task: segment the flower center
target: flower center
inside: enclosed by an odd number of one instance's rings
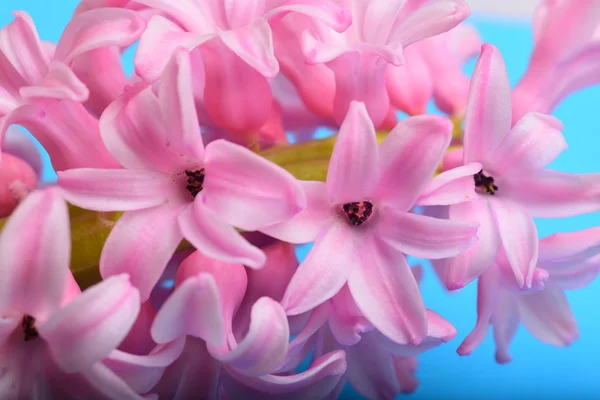
[[[494,183],[494,178],[490,176],[489,177],[483,174],[483,171],[481,171],[474,175],[475,187],[481,191],[491,195],[494,195],[497,190],[498,192],[498,187]]]
[[[192,171],[188,170],[185,171],[185,175],[187,176],[186,189],[194,198],[202,191],[205,174],[204,168]]]
[[[347,203],[343,205],[343,211],[349,223],[354,226],[359,226],[366,222],[372,214],[373,210],[373,203],[365,200],[363,201]]]
[[[25,315],[22,320],[21,325],[22,329],[24,333],[24,340],[29,341],[38,338],[39,334],[35,326],[35,318],[29,315]]]

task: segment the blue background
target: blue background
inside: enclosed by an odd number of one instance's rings
[[[470,285],[458,293],[445,293],[426,263],[425,276],[421,286],[427,307],[439,313],[455,325],[459,333],[454,340],[419,357],[418,377],[421,383],[417,391],[410,396],[415,399],[446,398],[450,399],[557,398],[600,398],[600,344],[600,278],[583,290],[567,293],[574,313],[579,323],[581,338],[568,348],[555,348],[536,340],[521,326],[511,346],[513,361],[507,365],[497,365],[494,360],[494,347],[491,335],[470,357],[459,357],[454,351],[475,324],[475,285]],[[583,90],[571,96],[553,112],[565,125],[564,134],[570,147],[550,167],[570,172],[600,172],[600,159],[598,154],[600,147],[600,86]],[[513,85],[525,70],[532,47],[532,32],[528,21],[497,20],[475,16],[469,19],[480,31],[484,41],[492,43],[500,49],[506,61]],[[26,11],[33,17],[42,40],[57,41],[78,1],[74,0],[2,0],[0,4],[0,26],[12,21],[12,11],[18,9]],[[598,225],[600,221],[600,213],[565,219],[537,221],[541,237],[554,233],[578,230]],[[343,392],[343,397],[348,399],[357,397],[350,388]],[[127,55],[126,71],[131,72],[131,51]],[[307,250],[299,247],[299,254],[304,255]]]

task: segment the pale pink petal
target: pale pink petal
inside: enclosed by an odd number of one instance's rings
[[[277,5],[265,14],[265,18],[270,18],[280,13],[285,13],[289,12],[301,14],[317,20],[321,21],[333,29],[339,32],[345,31],[350,25],[352,21],[352,16],[348,9],[342,4],[337,3],[334,1],[312,0],[280,0],[273,2]]]
[[[69,202],[82,208],[99,211],[125,211],[149,208],[163,204],[173,197],[170,193],[177,189],[169,176],[163,174],[149,171],[110,169],[106,170],[100,169],[82,168],[58,172],[58,185],[62,190],[63,197]]]
[[[107,150],[102,142],[98,128],[98,120],[91,116],[80,103],[54,99],[38,98],[35,102],[23,105],[4,118],[0,120],[0,137],[13,124],[17,124],[27,129],[40,143],[50,156],[54,170],[60,171],[72,168],[90,167],[101,168],[118,168],[118,164]]]
[[[9,315],[16,313],[30,314],[36,318],[46,318],[60,306],[68,276],[71,247],[67,207],[59,192],[53,189],[48,189],[33,192],[27,196],[4,225],[0,239],[0,314]]]
[[[19,106],[21,102],[21,99],[19,89],[26,86],[28,84],[13,65],[6,55],[0,51],[0,117],[8,114]]]
[[[137,400],[155,400],[155,397],[143,396],[137,393],[113,371],[102,363],[95,363],[80,374],[85,378],[86,384],[91,385],[92,390],[87,387],[84,393],[78,393],[77,398],[91,398],[100,394],[102,399]]]
[[[278,63],[275,57],[273,43],[271,28],[265,19],[260,19],[253,23],[220,33],[219,37],[225,45],[245,62],[266,78],[273,78],[279,71]]]
[[[450,290],[454,290],[462,288],[485,271],[493,261],[498,251],[500,244],[500,239],[497,226],[487,201],[483,200],[476,200],[474,201],[457,204],[450,207],[450,219],[460,221],[468,221],[480,223],[477,233],[478,240],[470,246],[467,250],[448,261],[448,269],[446,277],[446,287]]]
[[[496,346],[496,351],[495,358],[498,363],[503,364],[510,362],[512,358],[509,353],[509,346],[518,328],[520,320],[517,305],[517,298],[512,294],[505,290],[501,290],[496,301],[496,306],[492,316],[493,335]]]
[[[178,215],[181,211],[181,205],[172,205],[168,204],[147,209],[127,212],[118,219],[107,239],[100,260],[100,273],[105,278],[123,273],[129,274],[133,286],[139,289],[141,301],[147,301],[154,286],[159,279],[168,262],[183,238],[177,222]]]
[[[235,263],[240,263],[252,267],[257,268],[263,265],[265,261],[265,256],[263,252],[246,241],[230,224],[225,221],[217,214],[205,206],[202,202],[200,197],[194,202],[193,207],[188,207],[183,210],[179,217],[179,225],[184,237],[204,254],[215,259]]]
[[[15,20],[0,30],[0,51],[12,65],[22,78],[22,84],[27,85],[35,84],[41,81],[47,73],[50,60],[44,52],[36,29],[33,21],[27,13],[22,11],[14,11]]]
[[[536,226],[532,218],[520,207],[516,204],[507,200],[502,199],[495,201],[490,200],[489,204],[495,219],[501,242],[515,277],[518,287],[523,288],[530,288],[532,284],[534,270],[536,266],[538,258],[538,239]]]
[[[360,265],[354,268],[348,280],[348,284],[353,297],[365,317],[383,334],[395,342],[417,344],[423,340],[427,331],[427,321],[425,309],[417,283],[403,254],[395,250],[373,235],[368,242],[363,245],[360,254]]]
[[[409,115],[414,115],[425,114],[428,103],[432,97],[434,81],[433,77],[423,56],[419,47],[412,46],[404,50],[406,58],[405,64],[400,66],[388,65],[386,68],[386,87],[389,93],[391,103],[396,107]]]
[[[565,295],[561,289],[553,288],[548,288],[529,295],[519,297],[517,301],[518,308],[521,321],[526,328],[538,339],[546,343],[557,346],[566,346],[570,344],[579,337],[577,323],[572,313]]]
[[[536,113],[528,113],[521,119],[505,137],[494,152],[489,158],[486,167],[494,171],[498,171],[503,175],[509,175],[522,176],[528,173],[539,171],[555,159],[567,146],[561,131],[563,125],[559,120],[552,116]]]
[[[108,46],[117,46],[124,48],[135,42],[146,28],[146,23],[135,11],[122,8],[100,8],[77,14],[65,28],[57,45],[54,59],[68,64],[77,56],[88,51]]]
[[[464,165],[463,160],[464,152],[462,147],[450,147],[447,152],[446,152],[442,161],[441,170],[445,171],[462,166]]]
[[[263,297],[256,302],[252,308],[249,330],[241,342],[231,346],[231,349],[222,349],[209,345],[208,349],[213,357],[246,376],[262,376],[275,370],[284,362],[288,347],[289,329],[285,312],[279,303],[267,297]]]
[[[105,110],[100,119],[100,129],[103,141],[110,152],[126,169],[143,169],[171,173],[181,173],[193,164],[193,160],[176,153],[168,144],[166,129],[158,100],[150,88],[139,85],[136,88],[131,88],[115,101]],[[195,164],[199,164],[196,159]]]
[[[473,163],[444,171],[433,178],[425,188],[416,203],[421,206],[444,205],[450,205],[477,199],[473,177],[477,173],[481,170],[482,166],[478,163]]]
[[[121,49],[116,46],[108,46],[88,51],[79,55],[71,62],[71,68],[81,82],[83,82],[89,91],[89,96],[87,100],[84,104],[88,110],[96,116],[99,117],[109,104],[124,92],[130,81],[125,74],[121,62]]]
[[[335,218],[332,214],[332,209],[327,198],[326,183],[315,181],[299,181],[299,184],[306,196],[307,202],[307,207],[287,221],[260,229],[260,231],[277,239],[292,243],[307,243],[315,240],[318,234],[330,220],[331,218]]]
[[[361,394],[370,399],[394,399],[401,391],[391,354],[380,345],[377,340],[377,336],[372,333],[365,333],[356,345],[352,346],[347,349],[347,356],[348,366],[346,374],[349,383]]]
[[[380,145],[381,178],[377,187],[375,196],[379,201],[399,211],[409,211],[435,172],[451,140],[452,124],[447,118],[429,115],[413,117],[400,121]]]
[[[167,343],[175,339],[188,335],[202,339],[220,346],[224,345],[225,330],[221,300],[217,285],[213,277],[207,273],[201,273],[189,278],[177,287],[158,312],[151,329],[152,338],[158,343]]]
[[[240,132],[257,130],[265,124],[271,115],[273,100],[268,80],[258,71],[229,49],[220,41],[214,40],[200,47],[206,76],[206,81],[203,98],[206,110],[211,120],[220,127],[229,130]]]
[[[600,173],[576,174],[550,170],[544,170],[532,175],[526,175],[522,177],[513,177],[502,184],[500,189],[505,196],[520,204],[532,217],[555,218],[566,217],[589,213],[600,210]]]
[[[114,349],[102,363],[107,366],[129,385],[135,392],[142,393],[146,393],[151,391],[161,378],[166,368],[179,358],[183,351],[186,339],[182,338],[163,345],[158,345],[148,354],[139,355],[127,353]]]
[[[364,104],[357,102],[352,102],[347,115],[339,130],[331,157],[327,175],[327,195],[331,203],[338,204],[361,201],[371,195],[379,179],[379,157],[375,129],[370,119]]]
[[[458,355],[470,355],[486,338],[493,313],[496,307],[500,290],[500,281],[499,272],[494,265],[485,271],[479,278],[477,284],[477,321],[475,327],[463,341],[457,350]]]
[[[408,212],[398,212],[390,208],[381,212],[381,218],[377,226],[377,231],[381,238],[389,245],[404,253],[420,258],[437,259],[452,257],[460,254],[475,241],[479,223],[440,219]]]
[[[225,22],[224,18],[219,18],[222,11],[222,0],[212,1],[213,0],[200,3],[196,0],[182,0],[175,3],[170,0],[135,0],[135,3],[159,10],[164,14],[173,19],[186,30],[192,32],[199,32],[203,33],[215,30],[216,26],[222,26]]]
[[[296,315],[308,311],[332,297],[342,288],[351,272],[358,267],[359,260],[356,247],[361,239],[351,231],[351,227],[343,223],[335,223],[329,227],[324,228],[315,240],[313,247],[292,278],[281,302],[288,315]]]
[[[166,138],[167,142],[177,153],[201,160],[204,156],[204,148],[197,114],[194,101],[194,96],[192,84],[192,69],[189,52],[181,47],[175,51],[160,80],[159,93],[160,108],[165,122]]]
[[[324,397],[333,390],[346,370],[346,359],[343,351],[335,351],[322,356],[313,362],[308,370],[298,374],[284,376],[272,375],[267,375],[260,377],[247,377],[228,367],[222,377],[224,388],[231,398],[241,398],[251,400],[262,400],[266,398],[273,400],[302,400],[310,398],[318,399]]]
[[[77,102],[83,102],[87,100],[89,95],[89,91],[82,81],[81,82],[72,70],[64,64],[57,62],[53,62],[50,66],[49,72],[42,81],[36,82],[36,84],[29,86],[23,87],[18,91],[24,99],[34,100],[37,97],[43,97],[70,100]]]
[[[414,392],[417,388],[419,384],[419,382],[415,375],[417,367],[417,357],[409,357],[393,356],[394,365],[398,381],[401,389],[401,393],[409,394]]]
[[[465,118],[464,149],[464,162],[486,162],[511,129],[512,120],[511,113],[510,86],[503,58],[497,49],[492,44],[484,44],[472,78]]]
[[[344,285],[340,291],[332,298],[333,310],[329,319],[328,323],[331,333],[334,337],[337,343],[346,346],[351,346],[357,343],[361,340],[361,334],[373,329],[372,325],[363,315],[358,306],[353,298],[348,285]]]
[[[139,293],[131,284],[127,275],[123,274],[107,279],[85,291],[57,313],[47,322],[38,327],[40,334],[48,344],[54,359],[61,368],[68,372],[79,372],[88,369],[91,365],[104,359],[124,339],[135,320],[140,308],[140,300]]]
[[[19,205],[20,201],[31,191],[36,187],[38,180],[38,176],[29,164],[24,160],[7,153],[3,153],[0,167],[0,218],[4,218],[10,216],[15,208]]]
[[[286,221],[295,215],[306,206],[306,198],[302,189],[295,178],[291,174],[275,164],[261,157],[247,148],[224,140],[217,140],[207,145],[205,163],[206,177],[204,181],[204,200],[207,207],[217,214],[225,221],[244,230],[253,231],[272,224]]]
[[[570,261],[568,260],[579,261],[597,255],[600,251],[600,227],[594,227],[583,230],[570,232],[552,234],[544,238],[539,241],[539,259],[538,266],[545,261],[551,262]]]
[[[470,12],[469,8],[465,1],[461,0],[439,0],[437,1],[431,1],[418,9],[401,22],[396,24],[390,33],[388,40],[398,41],[405,47],[415,42],[447,31],[453,28],[469,16]]]
[[[173,52],[179,47],[183,47],[191,50],[215,36],[210,34],[204,35],[184,31],[180,26],[164,17],[156,15],[149,20],[145,31],[141,36],[134,60],[136,74],[147,81],[152,82],[158,79],[168,63]],[[170,3],[168,7],[172,8],[174,4]]]
[[[35,172],[38,176],[41,175],[42,169],[42,157],[38,146],[27,133],[15,127],[11,127],[5,132],[1,151],[13,155],[26,162]]]
[[[596,256],[582,261],[565,261],[552,263],[548,262],[537,263],[539,266],[548,272],[549,276],[549,286],[572,290],[584,288],[600,275],[600,257]]]

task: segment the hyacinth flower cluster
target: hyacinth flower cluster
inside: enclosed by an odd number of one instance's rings
[[[533,218],[561,218],[600,211],[600,173],[574,174],[546,168],[567,147],[559,120],[548,114],[569,93],[600,82],[600,2],[593,0],[542,0],[533,19],[535,46],[527,72],[512,90],[501,53],[464,22],[470,12],[464,0],[82,0],[57,43],[41,41],[31,17],[20,10],[0,32],[0,355],[0,399],[335,399],[347,383],[369,399],[387,399],[416,390],[417,355],[452,340],[458,334],[451,322],[426,307],[419,290],[422,268],[408,265],[407,256],[430,260],[441,282],[450,291],[477,284],[477,322],[456,351],[463,356],[473,352],[493,328],[497,362],[510,362],[509,345],[520,322],[539,340],[559,347],[568,345],[580,335],[564,291],[583,288],[600,273],[600,227],[539,237]],[[16,125],[27,130],[49,154],[57,181],[41,180],[41,158],[36,146]],[[121,53],[135,44],[134,75],[124,74]],[[304,260],[296,259],[295,244],[314,243]],[[471,78],[463,73],[464,63],[474,56],[477,61]],[[332,136],[314,139],[318,128],[330,128]],[[432,100],[442,115],[426,114]]]

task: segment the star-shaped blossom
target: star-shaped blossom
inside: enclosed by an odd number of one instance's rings
[[[470,354],[485,338],[490,324],[493,328],[496,351],[496,360],[500,363],[510,362],[509,346],[520,323],[540,341],[556,346],[567,346],[579,337],[577,323],[568,303],[564,290],[583,288],[595,278],[600,271],[600,228],[591,228],[586,230],[567,233],[554,234],[539,240],[539,257],[537,265],[538,270],[543,272],[547,281],[540,289],[530,293],[515,292],[512,285],[506,285],[502,277],[503,270],[510,269],[500,263],[493,264],[478,280],[478,311],[477,324],[458,349],[459,354],[464,355]]]
[[[515,287],[528,290],[533,286],[538,255],[537,229],[532,217],[565,217],[600,210],[600,174],[574,174],[560,172],[544,168],[567,147],[561,132],[562,124],[554,117],[537,113],[528,113],[512,127],[510,86],[502,57],[494,46],[485,43],[473,75],[465,119],[464,148],[461,164],[479,162],[483,168],[473,176],[472,184],[476,189],[475,200],[449,206],[449,216],[452,221],[476,221],[480,223],[479,238],[468,250],[455,258],[443,261],[447,266],[446,286],[450,289],[461,288],[478,276],[491,264],[499,253],[505,254],[508,265],[513,269]]]
[[[288,219],[305,206],[305,196],[292,175],[244,147],[222,140],[214,141],[204,147],[193,99],[189,53],[184,49],[178,49],[159,84],[158,98],[151,87],[137,86],[111,104],[100,120],[101,133],[106,146],[124,169],[75,169],[59,173],[58,183],[68,201],[86,209],[102,211],[126,211],[113,228],[104,247],[99,269],[104,277],[127,272],[145,300],[160,277],[168,261],[183,238],[211,257],[259,268],[265,261],[264,254],[245,240],[233,226],[250,231]]]
[[[330,162],[326,182],[303,182],[309,206],[288,222],[261,229],[265,233],[292,243],[316,242],[292,279],[282,301],[289,315],[304,313],[332,297],[347,283],[354,299],[367,319],[385,335],[399,343],[420,342],[426,334],[427,324],[426,314],[416,282],[409,268],[403,253],[426,258],[443,258],[456,256],[471,243],[477,230],[477,223],[461,223],[433,218],[409,212],[434,173],[450,141],[452,125],[448,119],[436,116],[420,116],[401,121],[378,147],[375,130],[363,103],[353,102],[346,118],[339,131]]]

